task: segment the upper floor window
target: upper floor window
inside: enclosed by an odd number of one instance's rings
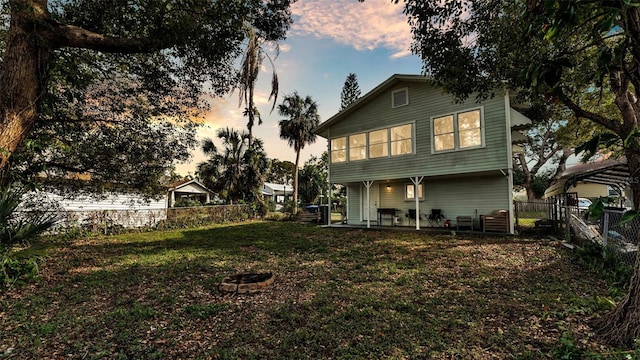
[[[340,137],[332,139],[330,144],[331,148],[331,163],[344,162],[347,160],[347,137]]]
[[[398,126],[365,132],[342,137],[334,138],[330,140],[330,147],[331,163],[362,160],[369,158],[377,158],[408,154],[413,154],[414,141],[413,124],[406,124]]]
[[[398,90],[392,92],[392,106],[393,108],[406,105],[408,104],[408,90],[409,89],[406,88]]]
[[[434,151],[458,150],[482,146],[482,130],[481,109],[461,112],[438,117],[432,119],[433,129],[433,145]]]
[[[409,154],[413,152],[413,148],[412,139],[413,137],[412,124],[408,124],[404,125],[398,126],[390,128],[391,136],[391,155],[396,155]]]
[[[366,159],[366,133],[360,133],[362,134],[357,134],[349,136],[349,161],[357,160],[361,160]]]
[[[378,130],[369,132],[369,157],[371,158],[384,157],[388,156],[388,129],[382,129]]]

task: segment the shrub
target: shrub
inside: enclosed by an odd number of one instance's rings
[[[577,246],[574,256],[574,262],[585,268],[601,275],[606,280],[616,286],[623,287],[628,284],[633,274],[633,267],[624,262],[617,252],[604,248],[601,244],[589,241],[578,247]]]
[[[17,259],[6,257],[0,260],[0,288],[3,290],[11,287],[17,284],[21,284],[32,281],[37,277],[38,271],[38,267],[36,259],[32,258]]]
[[[190,199],[188,198],[181,198],[174,203],[174,207],[189,207],[202,206],[202,205],[199,201]]]
[[[16,260],[9,257],[10,253],[14,246],[19,245],[26,245],[40,234],[53,226],[57,219],[57,214],[41,210],[33,210],[23,207],[20,209],[25,190],[14,186],[10,186],[0,189],[0,283],[5,287],[14,283],[19,279],[25,278],[28,280],[35,276],[37,272],[37,265],[34,259],[20,260]]]

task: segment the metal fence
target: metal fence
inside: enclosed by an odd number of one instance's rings
[[[535,234],[564,233],[565,240],[574,243],[579,243],[583,241],[591,241],[602,245],[606,256],[616,256],[629,265],[633,265],[636,259],[640,233],[640,217],[621,225],[622,217],[626,209],[618,208],[606,208],[599,219],[589,219],[585,209],[579,209],[576,205],[568,206],[563,205],[563,201],[556,199],[546,201],[514,202],[514,219],[517,230],[522,234],[535,233]]]
[[[636,260],[638,248],[638,240],[640,225],[640,218],[636,218],[629,222],[621,224],[622,217],[626,209],[616,208],[606,208],[601,217],[597,223],[598,230],[602,237],[602,244],[609,254],[620,257],[626,263],[630,265],[634,264]]]
[[[536,201],[514,201],[514,220],[516,229],[521,232],[535,231],[538,232],[554,232],[562,230],[562,209],[553,202],[544,200]]]

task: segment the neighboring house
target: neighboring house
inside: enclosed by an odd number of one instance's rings
[[[211,190],[207,189],[204,185],[196,180],[183,180],[170,184],[168,187],[168,207],[173,207],[178,200],[183,199],[187,199],[200,202],[203,205],[210,203],[211,199],[214,194]]]
[[[145,226],[152,226],[166,219],[166,209],[167,199],[166,195],[150,198],[146,198],[138,194],[118,194],[114,193],[98,194],[76,194],[71,197],[44,191],[39,191],[26,194],[25,201],[31,203],[37,202],[42,210],[48,208],[53,211],[60,211],[61,217],[58,226],[72,226],[103,223],[107,222],[111,225],[117,225],[127,228],[133,228]]]
[[[45,192],[39,194],[48,200],[59,204],[60,208],[66,211],[94,211],[117,210],[157,210],[166,208],[166,195],[154,198],[145,199],[143,196],[136,194],[117,194],[113,193],[101,195],[78,195],[71,197],[65,197],[57,194]]]
[[[455,227],[458,216],[468,224],[471,219],[476,229],[480,229],[480,216],[504,209],[512,220],[512,154],[517,148],[512,141],[512,134],[526,127],[531,121],[511,107],[509,93],[500,91],[491,99],[478,103],[474,97],[462,103],[458,103],[439,88],[433,86],[429,79],[420,75],[393,75],[361,98],[320,125],[314,132],[329,140],[329,184],[343,184],[347,189],[346,220],[348,224],[371,226],[372,223],[414,225],[419,229],[420,225],[443,226],[446,221],[428,221],[433,209],[439,209],[449,225]],[[505,221],[504,231],[513,232],[513,221]],[[420,220],[415,222],[416,213]]]
[[[277,203],[283,203],[288,199],[292,198],[293,194],[293,186],[289,185],[265,182],[262,188],[262,195],[265,200],[272,200]]]

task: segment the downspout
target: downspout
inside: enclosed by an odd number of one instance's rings
[[[512,217],[514,213],[513,202],[513,161],[511,129],[511,111],[509,95],[509,90],[505,87],[505,105],[506,129],[507,151],[507,170],[508,186],[509,220],[509,233],[514,234],[514,223]]]

